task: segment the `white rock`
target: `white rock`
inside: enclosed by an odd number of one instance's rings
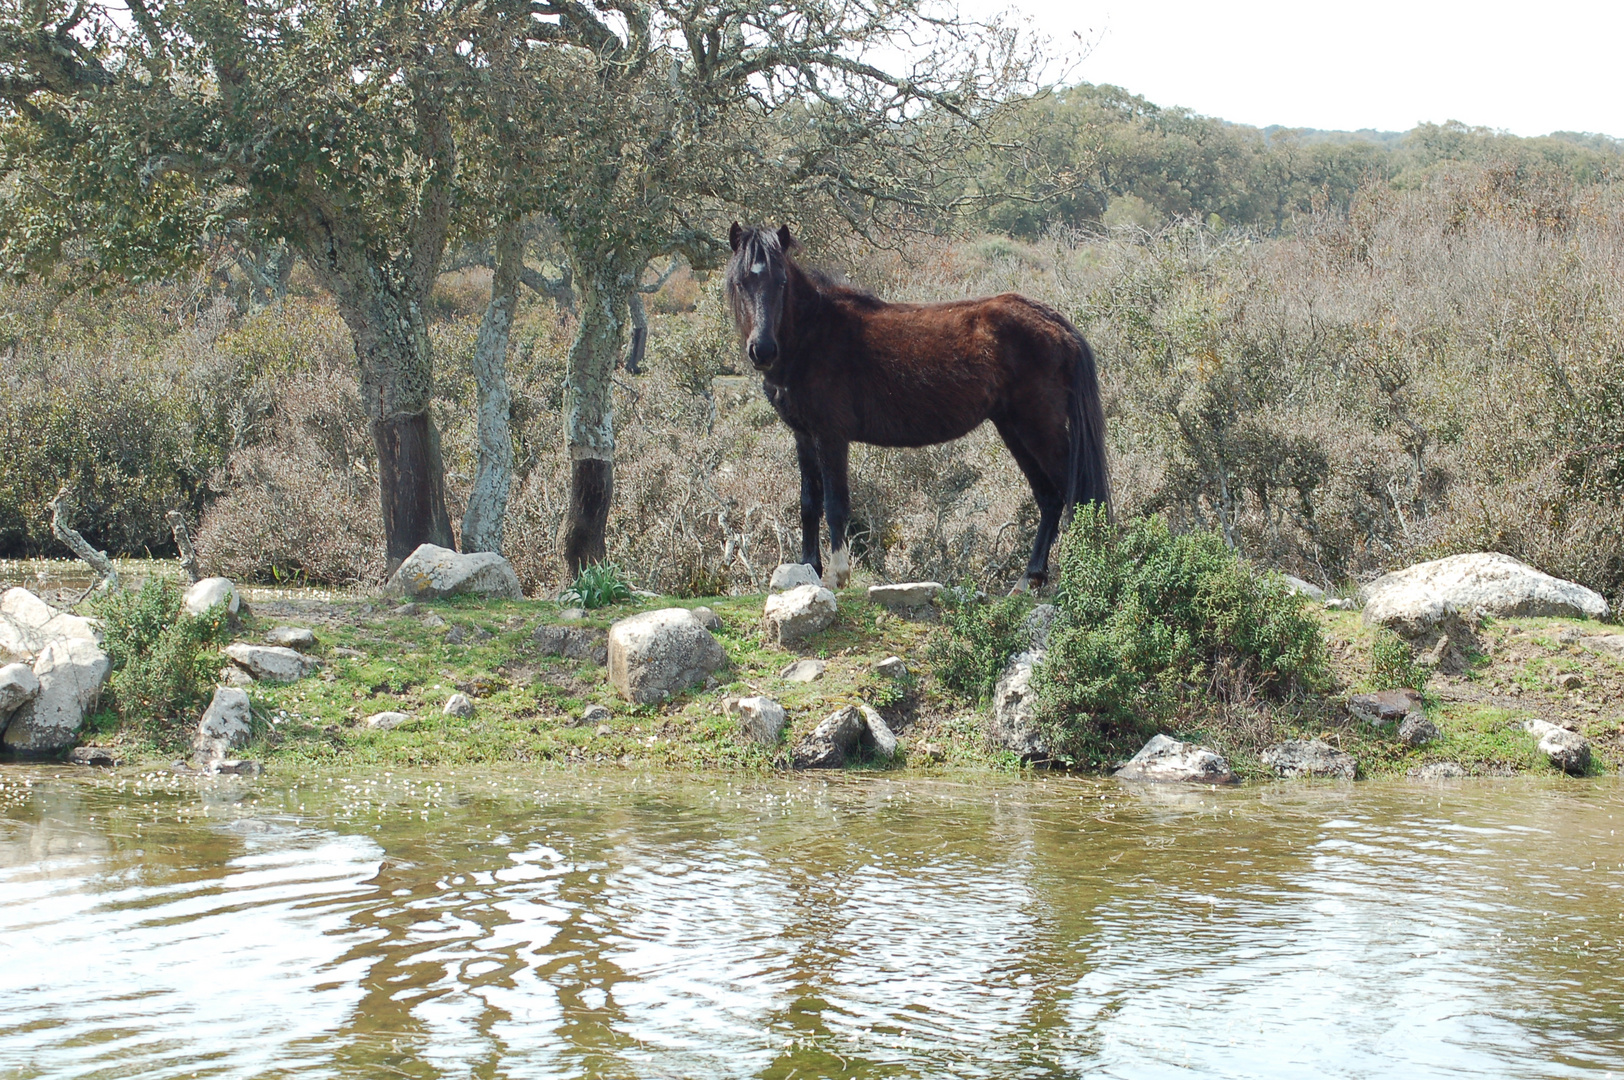
[[[272,629],[265,636],[266,643],[270,645],[295,649],[297,651],[306,652],[314,648],[317,643],[314,633],[307,628],[280,626]]]
[[[1286,584],[1290,593],[1303,595],[1314,601],[1325,601],[1328,597],[1325,590],[1303,579],[1287,574],[1280,574]]]
[[[410,720],[410,715],[396,711],[384,711],[369,716],[364,720],[364,724],[367,728],[377,730],[390,730]]]
[[[1550,616],[1589,619],[1606,618],[1609,606],[1601,595],[1581,585],[1550,576],[1502,553],[1479,553],[1453,556],[1420,564],[1383,576],[1363,587],[1360,596],[1364,606],[1363,620],[1368,624],[1388,626],[1407,636],[1417,636],[1453,616],[1479,614],[1500,617]]]
[[[828,627],[836,619],[837,603],[834,593],[818,585],[806,584],[767,597],[763,618],[770,638],[781,645],[793,644],[804,640]]]
[[[739,699],[735,706],[741,728],[747,736],[757,743],[768,746],[776,746],[787,722],[787,712],[776,702],[764,696],[751,696]]]
[[[285,683],[297,681],[310,673],[316,665],[316,661],[289,648],[274,646],[262,646],[239,642],[227,646],[224,651],[227,657],[244,669],[257,681]]]
[[[25,588],[10,588],[0,595],[0,659],[32,661],[51,641],[72,639],[98,642],[98,635],[89,619],[56,610]]]
[[[184,611],[195,617],[202,616],[217,606],[223,605],[228,616],[236,616],[240,609],[240,597],[234,584],[226,577],[209,577],[196,582],[187,589],[183,601]]]
[[[821,581],[817,572],[810,564],[801,563],[779,564],[773,571],[768,589],[772,593],[784,592],[797,587],[807,585],[820,585]]]
[[[827,667],[826,662],[820,659],[810,658],[802,658],[785,667],[780,673],[780,678],[790,682],[805,683],[810,683],[823,676]]]
[[[225,686],[237,688],[246,688],[254,684],[254,679],[248,672],[234,664],[226,664],[220,674],[220,682]]]
[[[33,663],[33,672],[41,686],[36,695],[17,709],[5,727],[3,741],[5,749],[27,753],[52,753],[62,750],[72,743],[86,712],[94,706],[111,669],[109,658],[94,641],[78,638],[64,638],[46,644]]]
[[[455,693],[449,697],[443,709],[443,715],[457,717],[468,717],[473,715],[475,711],[475,706],[472,700],[464,693]]]
[[[0,668],[0,728],[15,710],[34,698],[40,691],[40,682],[30,667],[22,663],[9,663]]]
[[[1128,762],[1113,775],[1125,780],[1163,782],[1191,782],[1216,784],[1233,782],[1234,777],[1224,759],[1211,749],[1181,742],[1161,733],[1153,738]]]
[[[927,606],[944,588],[939,582],[913,582],[871,586],[867,594],[870,602],[879,604],[892,611],[907,611]]]
[[[1013,656],[995,687],[993,698],[992,716],[988,728],[988,736],[995,748],[1018,754],[1024,760],[1047,759],[1051,753],[1040,735],[1035,716],[1035,696],[1031,683],[1035,667],[1043,658],[1044,653],[1028,651]]]
[[[251,733],[251,710],[249,696],[241,689],[229,687],[218,687],[198,726],[192,745],[194,767],[206,768],[212,763],[228,759],[233,751],[247,744]]]
[[[440,599],[456,595],[471,594],[522,600],[522,586],[510,563],[501,555],[489,552],[462,554],[431,544],[423,544],[404,560],[384,586],[385,595],[415,599]]]
[[[1565,772],[1574,775],[1582,775],[1589,766],[1591,758],[1591,745],[1583,735],[1539,719],[1530,719],[1524,725],[1524,729],[1537,737],[1539,751],[1545,754],[1553,765]]]
[[[882,677],[893,680],[901,680],[907,678],[910,673],[906,664],[900,657],[893,655],[880,660],[874,667],[874,673]]]
[[[688,608],[668,608],[633,616],[614,623],[609,630],[607,653],[610,681],[627,700],[650,704],[705,680],[706,676],[728,663],[725,650]]]

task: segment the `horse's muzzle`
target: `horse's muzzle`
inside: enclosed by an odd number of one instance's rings
[[[754,367],[762,372],[771,368],[778,355],[778,348],[775,342],[765,341],[750,342],[747,349],[748,356]]]

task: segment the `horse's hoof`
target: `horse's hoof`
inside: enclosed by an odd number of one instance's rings
[[[833,589],[842,589],[848,585],[851,575],[851,569],[849,551],[843,548],[831,553],[830,565],[826,579],[828,586]]]

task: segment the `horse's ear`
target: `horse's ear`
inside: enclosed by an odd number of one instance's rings
[[[743,230],[738,222],[734,221],[731,226],[729,235],[730,247],[732,251],[737,252],[739,248]]]
[[[796,242],[792,236],[789,228],[787,224],[782,224],[779,229],[777,234],[781,250],[789,252]]]

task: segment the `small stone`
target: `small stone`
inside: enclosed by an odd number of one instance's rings
[[[69,751],[64,760],[69,764],[91,767],[101,767],[108,768],[117,766],[119,762],[113,751],[107,748],[95,746],[78,746]]]
[[[184,610],[191,616],[200,617],[217,607],[223,607],[228,618],[238,616],[240,609],[240,599],[237,589],[229,579],[222,577],[209,577],[196,582],[187,589],[183,599]]]
[[[720,631],[723,625],[721,619],[711,608],[703,606],[692,609],[693,614],[706,629],[714,633]]]
[[[1113,774],[1120,779],[1136,781],[1167,782],[1190,782],[1212,784],[1228,784],[1235,779],[1225,760],[1213,750],[1173,739],[1165,734],[1157,734],[1140,751]]]
[[[467,636],[467,632],[464,626],[457,624],[451,627],[446,634],[444,640],[446,644],[457,645],[463,644]]]
[[[472,700],[465,694],[460,692],[450,696],[443,709],[443,715],[457,717],[471,717],[475,711],[475,706]]]
[[[0,668],[0,728],[4,728],[4,722],[17,709],[37,696],[40,690],[40,682],[30,666],[22,663],[9,663]]]
[[[366,728],[376,730],[391,730],[412,719],[411,715],[396,711],[385,711],[369,715],[363,722]]]
[[[1523,727],[1539,739],[1538,749],[1547,756],[1552,765],[1571,775],[1581,775],[1588,769],[1591,759],[1591,745],[1583,735],[1540,719],[1529,719]]]
[[[1288,778],[1329,778],[1354,779],[1357,772],[1357,762],[1352,756],[1320,740],[1288,740],[1269,747],[1260,754],[1261,762],[1278,776]]]
[[[447,626],[446,621],[438,614],[431,613],[421,621],[426,628],[437,629]]]
[[[601,725],[612,718],[612,713],[608,708],[600,704],[593,704],[585,707],[580,715],[578,722],[579,726]]]
[[[769,593],[785,592],[804,585],[821,585],[821,580],[817,572],[809,563],[792,563],[778,565],[772,573],[769,585]]]
[[[1398,738],[1406,747],[1417,748],[1440,737],[1440,731],[1420,710],[1409,712],[1400,724],[1398,730]]]
[[[833,592],[820,586],[807,584],[769,596],[765,603],[764,618],[769,637],[781,646],[801,642],[827,628],[835,619],[837,612],[837,602]]]
[[[1341,599],[1330,599],[1325,601],[1324,606],[1326,610],[1337,611],[1352,611],[1357,609],[1357,600],[1350,598],[1345,598]]]
[[[332,657],[346,659],[366,659],[366,654],[360,650],[346,647],[338,647],[331,650]]]
[[[791,663],[780,672],[780,678],[790,682],[805,683],[810,683],[823,676],[827,667],[826,661],[809,658],[804,658]]]
[[[599,736],[607,736],[612,734],[612,729],[606,724],[599,724],[595,730],[595,733]]]
[[[741,729],[750,739],[762,745],[776,746],[787,723],[787,714],[781,705],[769,698],[761,696],[752,696],[739,699],[731,704],[730,711],[738,715]]]
[[[262,646],[239,642],[227,646],[224,651],[227,657],[259,681],[283,683],[295,682],[309,674],[317,665],[317,661],[288,648],[275,646]]]
[[[588,616],[586,609],[578,607],[571,607],[560,611],[558,616],[561,620],[570,621],[578,621],[586,619]]]
[[[1566,672],[1556,676],[1555,683],[1558,688],[1570,691],[1578,689],[1586,685],[1583,675],[1577,672]]]
[[[909,758],[916,757],[927,763],[940,763],[946,760],[947,755],[944,749],[937,743],[926,741],[917,744],[909,748]]]
[[[899,657],[894,655],[885,658],[877,663],[874,668],[874,672],[881,677],[892,680],[902,680],[908,678],[909,672],[906,663]]]
[[[1410,779],[1424,780],[1463,779],[1467,774],[1465,769],[1457,763],[1451,762],[1431,762],[1408,770],[1407,775]]]
[[[409,617],[416,616],[421,609],[419,605],[415,603],[409,602],[391,609],[391,614],[396,616],[405,617]]]
[[[223,760],[212,763],[210,771],[220,775],[257,776],[263,772],[263,766],[257,761],[242,759],[236,760]]]
[[[287,626],[280,626],[274,628],[265,635],[265,642],[270,645],[291,648],[300,652],[308,652],[316,646],[317,642],[314,634],[310,629]]]
[[[192,759],[195,767],[204,767],[227,758],[230,752],[246,745],[251,737],[251,710],[249,696],[241,689],[223,686],[216,689],[210,704],[201,717],[192,742]]]
[[[1383,690],[1376,693],[1352,695],[1348,703],[1349,713],[1356,719],[1378,726],[1398,721],[1411,712],[1421,707],[1422,701],[1420,694],[1412,689],[1400,688]]]
[[[928,581],[871,586],[868,590],[868,600],[892,611],[901,612],[911,611],[927,606],[944,589],[940,583]]]

